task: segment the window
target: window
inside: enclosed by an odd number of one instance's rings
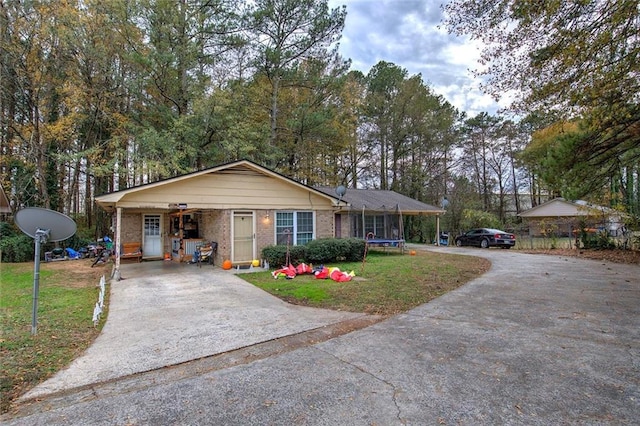
[[[384,215],[366,215],[365,218],[365,236],[371,233],[378,238],[386,238],[384,227]]]
[[[313,212],[276,212],[276,244],[281,245],[303,245],[314,239],[314,216]]]

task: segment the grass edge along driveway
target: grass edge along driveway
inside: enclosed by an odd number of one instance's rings
[[[98,335],[105,316],[97,329],[92,324],[93,307],[98,297],[97,284],[104,268],[90,268],[90,261],[78,261],[46,264],[42,266],[38,326],[38,335],[31,336],[31,322],[33,263],[2,264],[2,275],[0,309],[2,320],[2,334],[0,338],[0,354],[2,360],[0,413],[8,412],[14,400],[64,367],[85,350]],[[237,276],[290,303],[321,308],[388,316],[412,309],[460,286],[488,270],[491,264],[485,259],[467,256],[419,251],[414,255],[371,251],[364,263],[337,263],[325,266],[338,267],[345,272],[353,270],[356,275],[352,281],[341,283],[330,280],[319,280],[311,275],[300,275],[292,280],[281,278],[275,280],[270,272],[246,273]]]
[[[407,311],[452,290],[477,277],[489,269],[491,263],[486,259],[462,255],[427,252],[418,252],[414,255],[374,251],[368,254],[365,262],[337,263],[324,266],[337,267],[342,271],[356,273],[352,281],[342,283],[331,280],[321,280],[312,275],[298,275],[293,279],[279,278],[275,280],[270,272],[258,272],[239,275],[240,277],[275,296],[293,304],[303,305],[312,307],[388,316]]]

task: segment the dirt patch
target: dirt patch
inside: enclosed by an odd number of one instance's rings
[[[112,263],[98,264],[92,267],[94,259],[81,259],[77,260],[73,260],[49,262],[44,262],[40,264],[41,271],[65,271],[66,273],[64,277],[65,281],[65,286],[71,288],[79,288],[89,286],[96,286],[100,279],[104,275],[108,279],[111,273],[112,267]]]
[[[574,257],[597,260],[607,261],[616,263],[640,265],[640,251],[634,250],[622,250],[618,249],[610,250],[598,250],[576,249],[547,249],[545,250],[522,250],[526,253]]]

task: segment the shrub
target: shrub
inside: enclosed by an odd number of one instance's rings
[[[585,249],[606,250],[615,248],[615,244],[609,237],[606,231],[600,231],[594,234],[590,234],[582,230],[581,234],[583,246]]]
[[[315,264],[321,264],[339,261],[359,261],[363,259],[365,243],[364,240],[355,238],[327,238],[312,241],[307,244],[307,262]]]
[[[35,251],[35,244],[32,238],[24,234],[7,237],[3,237],[0,241],[0,250],[2,253],[2,262],[26,262],[34,259]]]
[[[497,216],[491,213],[478,210],[465,209],[463,212],[463,217],[461,221],[461,225],[463,229],[467,230],[475,228],[501,228],[502,226]]]
[[[307,245],[307,254],[306,261],[313,264],[319,264],[328,263],[340,259],[345,250],[344,249],[344,244],[338,239],[329,238],[325,239],[319,239],[311,241]]]
[[[355,238],[350,238],[343,240],[347,242],[348,248],[346,259],[348,261],[361,261],[364,256],[365,245],[365,241],[361,239]]]
[[[361,261],[364,255],[365,241],[360,239],[354,238],[343,239],[339,238],[328,238],[322,239],[314,240],[303,246],[289,246],[290,262],[295,265],[304,262],[312,264],[321,264],[330,263],[338,261]],[[266,260],[272,267],[286,266],[286,257],[287,245],[273,245],[263,248],[262,253],[262,258]]]
[[[272,245],[263,248],[262,253],[262,258],[268,262],[273,267],[280,268],[278,267],[286,266],[287,245]],[[306,257],[306,246],[289,246],[289,252],[290,262],[294,264],[302,263]]]
[[[15,227],[11,224],[7,222],[0,222],[0,239],[3,239],[8,237],[12,237],[19,233]]]

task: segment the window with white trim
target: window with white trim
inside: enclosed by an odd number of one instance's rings
[[[384,215],[365,215],[365,235],[369,235],[371,232],[377,238],[388,238],[385,234],[385,226]]]
[[[281,245],[303,245],[314,239],[314,216],[313,212],[307,211],[294,211],[292,212],[276,212],[276,244]]]

